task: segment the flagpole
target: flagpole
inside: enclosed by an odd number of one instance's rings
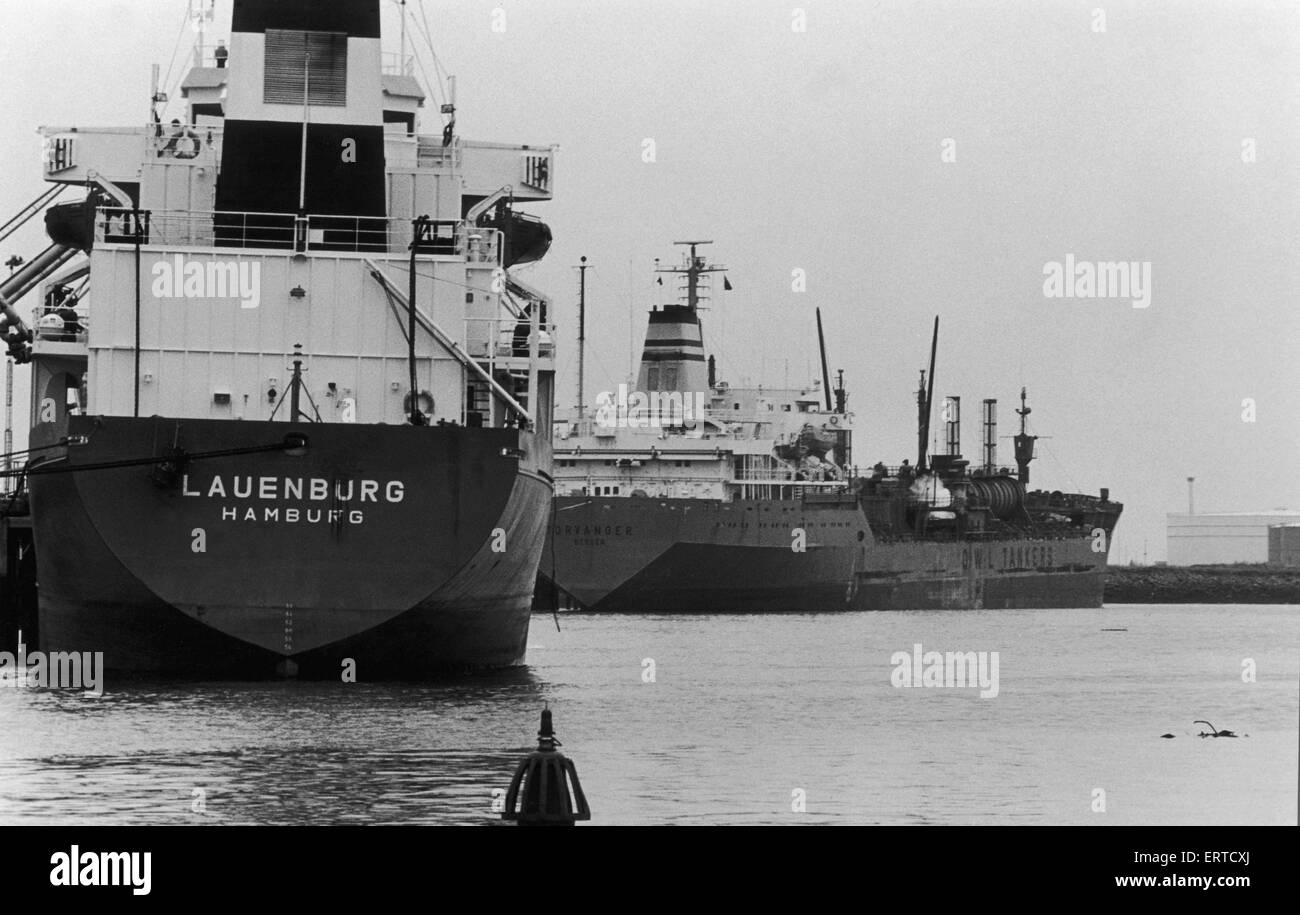
[[[301,141],[299,211],[300,216],[305,216],[305,184],[307,157],[309,110],[310,51],[308,46],[305,54],[304,69],[304,105]]]

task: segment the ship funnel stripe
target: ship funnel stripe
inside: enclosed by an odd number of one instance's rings
[[[700,326],[675,323],[663,325],[651,326],[647,329],[646,340],[659,340],[682,339],[698,344],[702,338]]]
[[[664,338],[660,339],[647,339],[645,342],[645,348],[656,347],[667,347],[671,346],[682,347],[701,347],[702,343],[699,339],[673,338]]]
[[[649,324],[652,329],[657,325],[670,325],[674,324],[699,326],[700,322],[699,316],[688,307],[684,306],[663,306],[662,310],[649,312]]]
[[[352,37],[379,39],[381,34],[380,0],[235,0],[232,17],[232,33],[263,33],[269,29],[343,32]]]
[[[647,351],[643,352],[642,359],[643,362],[652,362],[693,361],[704,362],[706,357],[701,353],[661,352]]]

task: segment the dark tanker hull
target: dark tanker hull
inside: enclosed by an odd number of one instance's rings
[[[288,672],[307,677],[339,677],[351,663],[358,679],[419,678],[450,670],[521,664],[551,485],[535,468],[549,445],[520,430],[122,418],[73,416],[59,426],[36,427],[45,440],[84,437],[84,442],[41,454],[29,477],[40,587],[38,644],[46,651],[103,651],[105,669],[121,673],[210,677],[267,677]],[[224,456],[210,452],[274,448],[291,431],[307,437],[304,447]],[[102,466],[168,455],[176,447],[187,456],[168,465]]]
[[[621,612],[817,612],[843,610],[1078,608],[1101,607],[1107,555],[1087,529],[1051,536],[972,540],[882,542],[873,538],[864,512],[852,497],[811,501],[738,501],[726,503],[701,500],[558,497],[543,561],[539,605],[549,608],[552,580],[558,587],[558,602],[584,609]]]

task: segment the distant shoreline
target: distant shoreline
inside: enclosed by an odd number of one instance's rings
[[[1229,565],[1179,566],[1108,566],[1103,600],[1107,603],[1179,603],[1300,604],[1300,569],[1262,564],[1235,564]]]

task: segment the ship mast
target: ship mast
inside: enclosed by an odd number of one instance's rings
[[[1015,455],[1018,467],[1018,479],[1021,484],[1026,486],[1029,482],[1029,465],[1034,456],[1034,443],[1039,436],[1028,435],[1026,429],[1026,418],[1033,411],[1026,404],[1027,390],[1023,387],[1020,395],[1021,407],[1015,411],[1020,417],[1020,433],[1013,438]]]
[[[672,244],[690,247],[690,252],[685,267],[669,268],[656,268],[655,272],[682,275],[686,276],[686,305],[692,313],[696,312],[701,300],[708,297],[701,295],[701,278],[708,274],[727,271],[725,266],[716,264],[707,264],[705,258],[697,253],[697,246],[712,244],[712,240],[696,240],[692,241],[676,241]]]
[[[398,70],[402,75],[407,75],[406,70],[407,25],[407,19],[406,0],[400,0],[401,15],[400,43],[399,47]]]
[[[917,393],[918,403],[918,452],[917,473],[922,472],[926,465],[930,424],[931,407],[933,395],[935,364],[937,349],[937,338],[940,318],[936,316],[934,322],[928,384],[927,388],[926,372],[922,369],[920,386]]]
[[[828,412],[832,411],[831,391],[827,358],[820,308],[818,307],[816,311],[820,356],[825,403]]]
[[[577,413],[580,420],[585,410],[584,390],[585,386],[585,376],[584,372],[585,360],[585,273],[588,268],[586,262],[586,256],[581,256],[579,268],[580,276],[578,339],[578,377],[577,400]]]
[[[196,42],[194,48],[194,67],[199,68],[204,66],[204,53],[205,23],[213,21],[214,17],[213,7],[216,0],[191,0],[189,7],[189,15],[193,23],[193,27],[196,33]]]

